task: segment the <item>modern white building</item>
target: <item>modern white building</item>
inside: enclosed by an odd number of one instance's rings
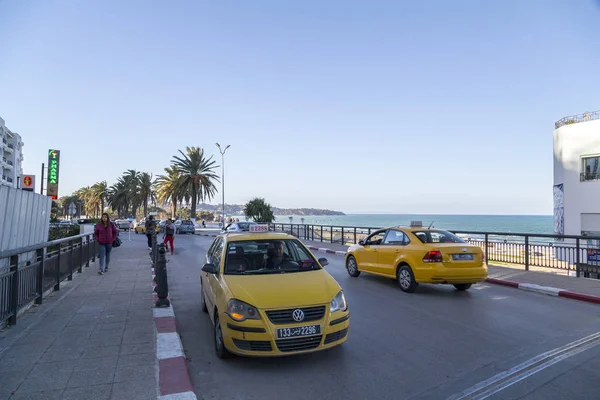
[[[555,124],[555,129],[553,134],[554,162],[554,212],[555,230],[556,234],[575,235],[587,235],[600,236],[600,110],[563,118]]]
[[[22,150],[24,145],[20,135],[9,130],[5,125],[5,121],[0,117],[0,185],[5,185],[18,188],[20,184],[20,179],[23,174],[22,168],[23,156]]]

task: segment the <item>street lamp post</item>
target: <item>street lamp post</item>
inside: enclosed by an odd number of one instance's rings
[[[223,150],[218,142],[216,145],[222,157],[222,215],[223,227],[225,227],[225,207],[224,186],[224,155],[227,150],[230,146],[231,145],[227,145]]]

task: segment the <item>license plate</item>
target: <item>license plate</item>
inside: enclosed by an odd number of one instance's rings
[[[453,260],[461,260],[459,261],[473,260],[473,254],[453,254],[452,257]]]
[[[307,336],[317,335],[321,333],[321,325],[307,325],[309,326],[304,326],[289,328],[277,328],[277,339],[282,339],[298,337]]]

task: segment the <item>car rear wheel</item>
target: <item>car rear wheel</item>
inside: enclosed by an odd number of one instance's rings
[[[218,315],[218,313],[215,317],[214,340],[215,344],[215,348],[216,354],[218,358],[223,359],[228,358],[231,354],[227,349],[224,344],[223,336]]]
[[[398,268],[397,273],[397,280],[400,286],[401,290],[408,293],[412,293],[417,288],[418,284],[415,279],[412,269],[407,265],[403,265]]]
[[[471,283],[464,283],[462,284],[454,284],[454,286],[457,290],[461,291],[465,291],[469,289],[472,285]]]
[[[358,270],[358,266],[356,260],[353,256],[349,256],[346,261],[346,266],[348,273],[351,277],[357,277],[360,275],[360,271]]]

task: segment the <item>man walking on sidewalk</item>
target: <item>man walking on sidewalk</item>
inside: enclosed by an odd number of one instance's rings
[[[157,235],[156,234],[156,223],[154,220],[154,216],[150,215],[147,220],[145,224],[145,229],[148,242],[148,249],[152,251],[152,237]]]
[[[172,219],[168,219],[165,227],[165,231],[163,236],[167,252],[169,249],[169,243],[170,245],[171,251],[171,255],[175,254],[174,253],[174,243],[175,227],[171,220]]]

